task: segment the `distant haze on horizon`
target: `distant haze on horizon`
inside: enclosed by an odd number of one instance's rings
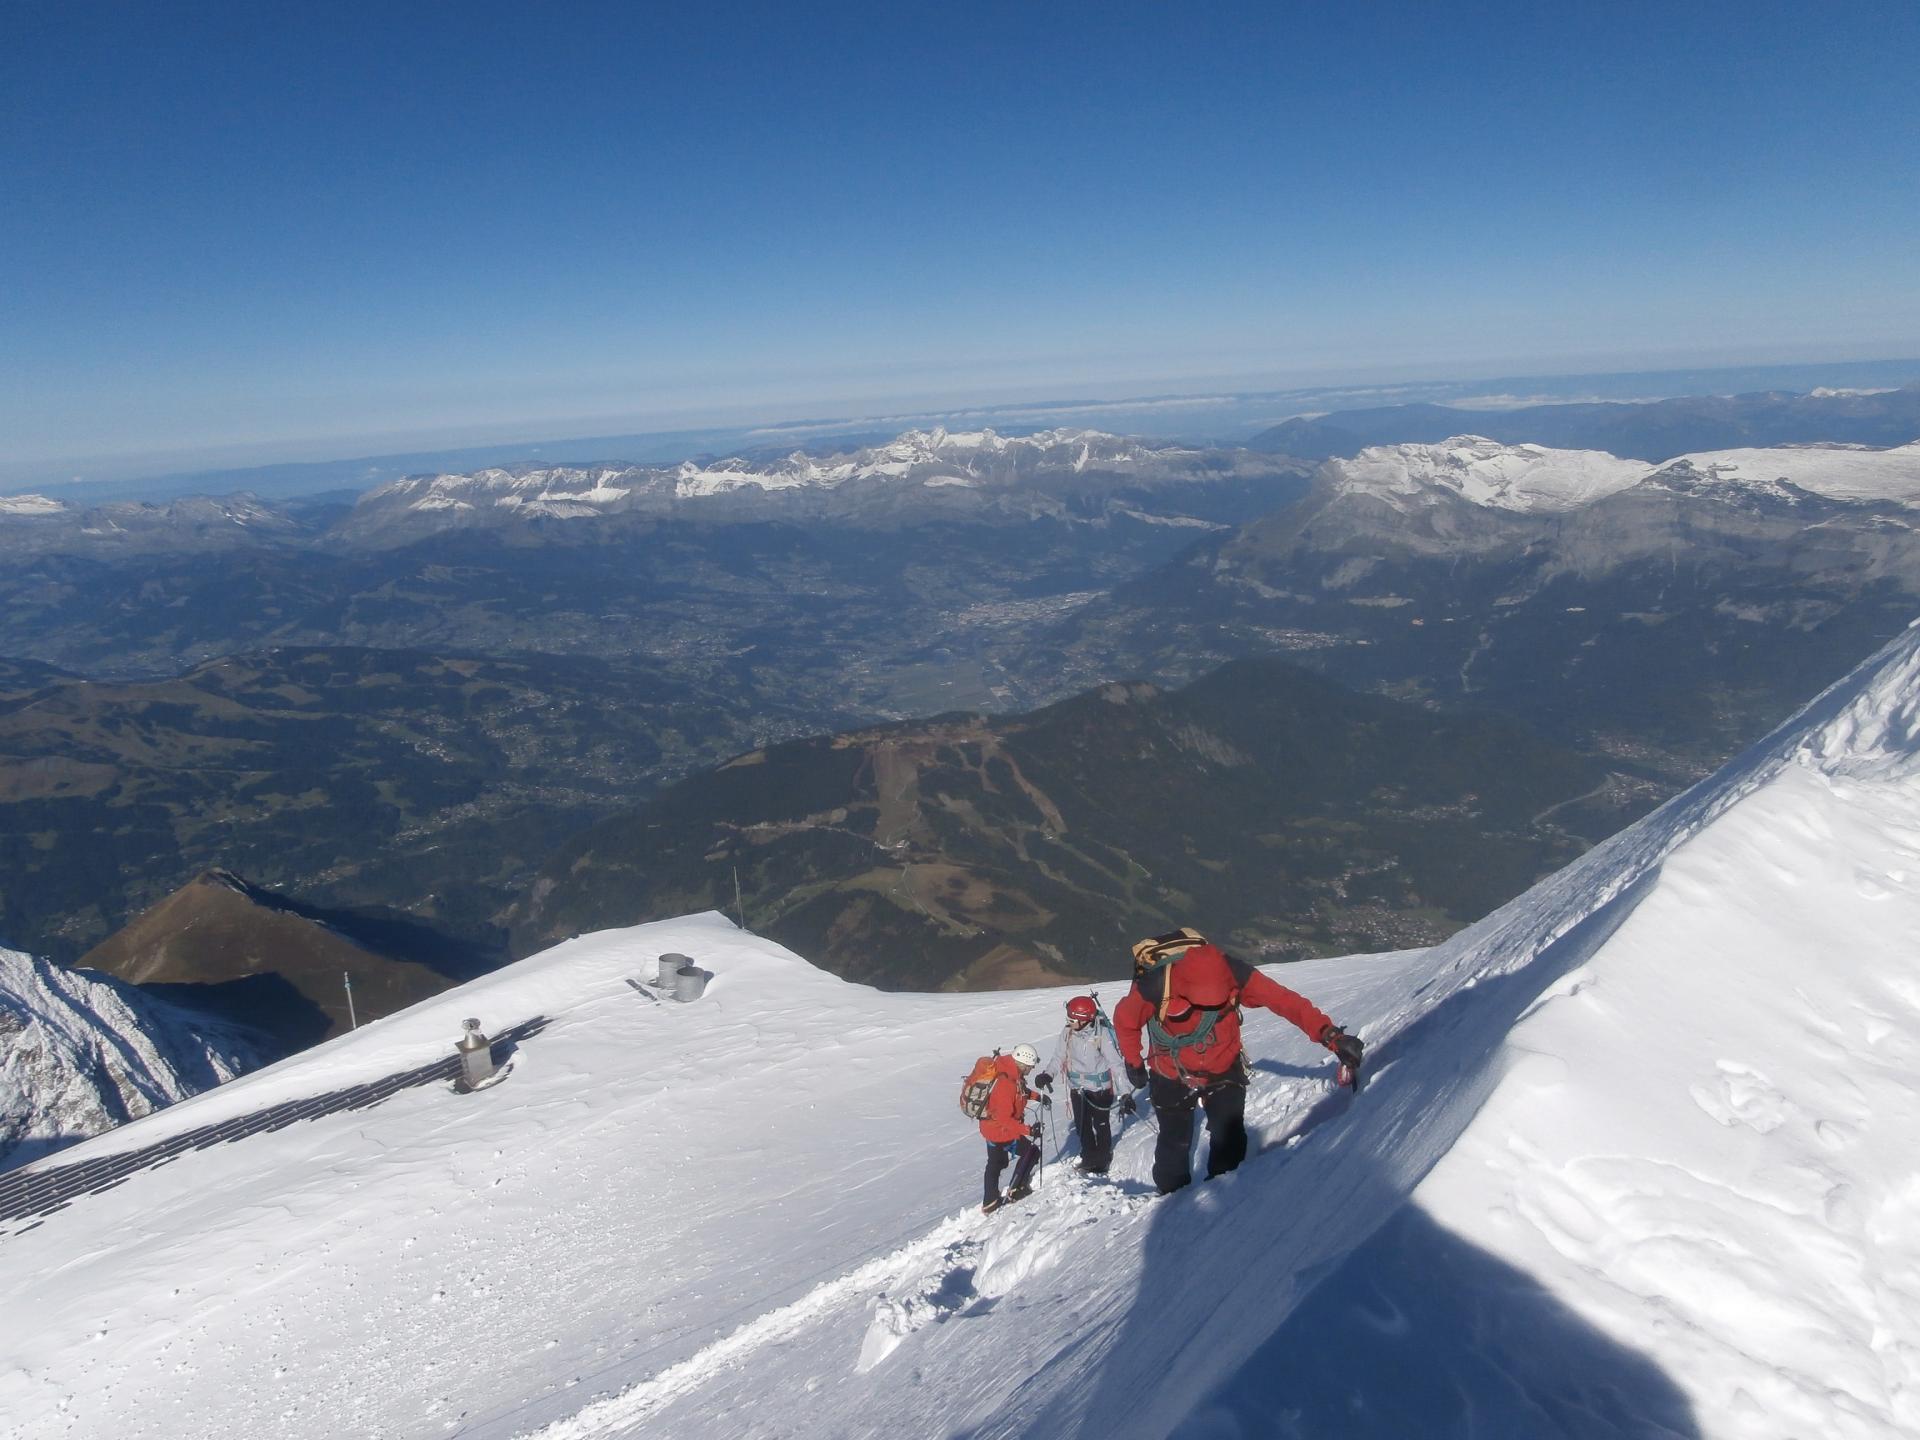
[[[859,410],[828,405],[753,421],[672,429],[623,428],[621,415],[575,423],[484,425],[450,432],[271,442],[172,455],[111,457],[93,461],[79,474],[53,462],[0,460],[0,495],[25,489],[83,504],[112,500],[162,500],[187,495],[249,491],[282,497],[371,488],[406,474],[520,465],[667,464],[701,456],[855,448],[911,430],[994,431],[1015,436],[1053,428],[1087,429],[1180,443],[1239,444],[1289,418],[1399,406],[1438,405],[1459,410],[1461,431],[1481,425],[1474,413],[1573,403],[1633,404],[1677,397],[1827,390],[1867,395],[1920,385],[1920,356],[1891,359],[1806,360],[1795,364],[1436,379],[1402,377],[1339,385],[1248,391],[1222,389],[1132,396],[962,401]]]
[[[0,17],[0,170],[11,200],[0,222],[0,486],[69,466],[91,478],[573,435],[760,425],[788,419],[1363,382],[1895,358],[1920,352],[1920,105],[1909,62],[1920,49],[1920,5],[1865,2],[1827,13],[1770,1],[1659,7],[1221,5],[1196,15],[1145,4],[975,5],[960,10],[722,3],[693,14],[623,4],[272,8],[217,0],[198,6],[10,6]]]

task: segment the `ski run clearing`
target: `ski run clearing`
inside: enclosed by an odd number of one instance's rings
[[[1052,1041],[1068,991],[887,995],[842,982],[712,914],[587,936],[48,1159],[52,1169],[433,1063],[474,1015],[493,1033],[542,1016],[503,1082],[467,1096],[436,1080],[354,1109],[183,1154],[41,1219],[0,1222],[0,1433],[20,1437],[438,1437],[993,1437],[1544,1436],[1911,1437],[1920,1429],[1920,634],[1913,630],[1722,772],[1433,951],[1300,964],[1271,971],[1368,1039],[1372,1063],[1359,1096],[1333,1091],[1331,1058],[1263,1011],[1249,1016],[1254,1152],[1236,1175],[1157,1200],[1146,1182],[1153,1124],[1128,1125],[1109,1181],[1083,1180],[1053,1150],[1037,1195],[990,1218],[977,1214],[983,1146],[955,1105],[960,1078],[983,1050]],[[693,955],[713,978],[696,1003],[661,1002],[632,988],[668,950]]]

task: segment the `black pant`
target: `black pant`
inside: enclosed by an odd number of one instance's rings
[[[1011,1188],[1017,1190],[1025,1189],[1034,1167],[1040,1158],[1040,1148],[1030,1139],[1019,1139],[1012,1142],[988,1142],[985,1176],[984,1201],[989,1203],[999,1198],[999,1179],[1010,1158],[1015,1160]]]
[[[1248,1143],[1244,1120],[1247,1077],[1243,1064],[1196,1087],[1164,1076],[1155,1070],[1150,1077],[1150,1093],[1159,1129],[1152,1174],[1158,1191],[1165,1195],[1190,1183],[1190,1155],[1196,1104],[1205,1112],[1209,1143],[1207,1173],[1209,1179],[1235,1169],[1244,1158]]]
[[[1115,1094],[1110,1088],[1101,1090],[1072,1090],[1071,1095],[1073,1117],[1079,1139],[1083,1171],[1093,1174],[1105,1174],[1110,1166],[1112,1147],[1110,1116]]]

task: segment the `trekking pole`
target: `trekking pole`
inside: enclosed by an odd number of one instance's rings
[[[1037,1152],[1035,1185],[1038,1189],[1043,1182],[1046,1158],[1046,1146],[1051,1116],[1051,1098],[1043,1098],[1043,1109],[1035,1142]]]
[[[1047,1132],[1052,1129],[1051,1119],[1053,1102],[1050,1095],[1043,1097],[1043,1116],[1036,1146],[1039,1158],[1036,1162],[1036,1171],[1035,1188],[1039,1189],[1043,1179],[1046,1159],[1045,1151]]]

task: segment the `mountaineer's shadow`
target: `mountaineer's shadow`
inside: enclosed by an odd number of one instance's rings
[[[1250,1070],[1280,1078],[1297,1079],[1324,1079],[1327,1073],[1326,1065],[1322,1064],[1304,1065],[1268,1059],[1258,1059],[1251,1063]]]
[[[1674,1440],[1701,1435],[1687,1397],[1651,1358],[1601,1334],[1528,1275],[1439,1225],[1410,1203],[1327,1276],[1274,1334],[1173,1431],[1170,1440],[1305,1440],[1311,1437],[1526,1437],[1530,1440]]]

